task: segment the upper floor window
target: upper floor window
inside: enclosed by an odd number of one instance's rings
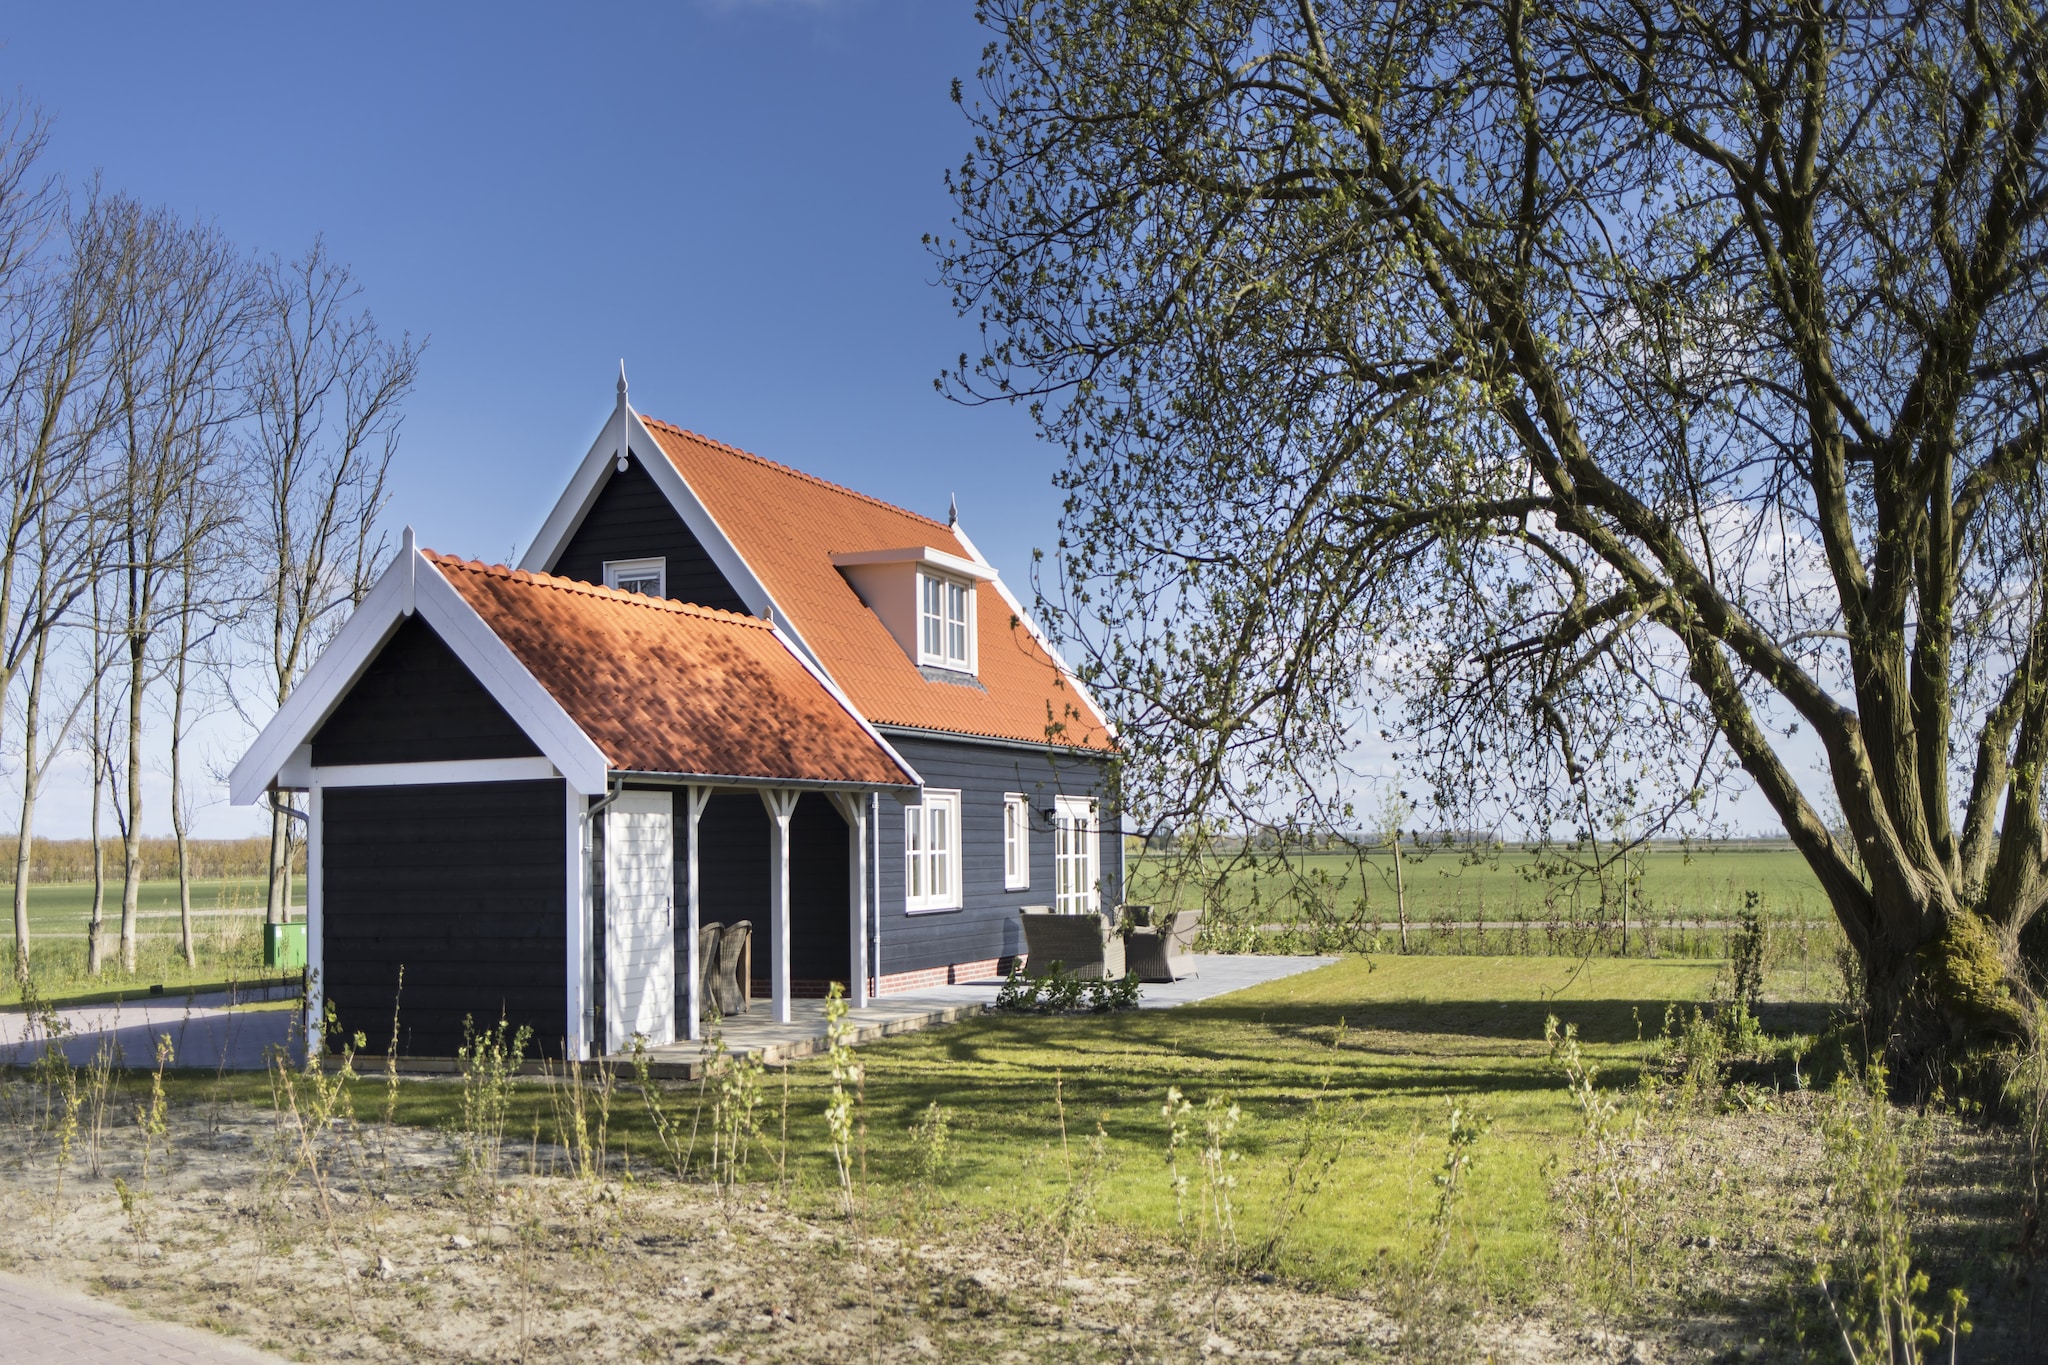
[[[920,573],[921,664],[969,672],[973,671],[972,624],[974,594],[969,584],[930,573]]]
[[[960,908],[962,901],[960,896],[959,793],[925,790],[920,806],[905,806],[906,909],[915,911]]]
[[[655,557],[641,559],[606,561],[604,565],[605,586],[621,591],[660,598],[667,596],[665,581],[665,558]]]
[[[1004,872],[1006,890],[1026,890],[1030,884],[1029,851],[1029,811],[1025,796],[1016,792],[1004,796],[1003,821]]]

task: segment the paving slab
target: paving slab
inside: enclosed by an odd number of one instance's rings
[[[30,1279],[0,1273],[0,1361],[60,1365],[276,1365],[282,1358],[201,1331],[142,1318],[119,1306]]]
[[[39,1019],[20,1010],[0,1011],[0,1065],[28,1066],[54,1042],[74,1065],[88,1065],[102,1045],[113,1045],[116,1066],[153,1067],[159,1038],[168,1035],[172,1041],[174,1067],[260,1071],[266,1067],[272,1049],[289,1044],[295,1011],[287,1005],[249,1009],[252,994],[257,1001],[288,1000],[295,992],[273,988],[230,998],[227,994],[144,996],[119,1002],[66,1007],[53,1012],[57,1024],[54,1040]]]

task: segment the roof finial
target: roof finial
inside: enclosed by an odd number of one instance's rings
[[[619,364],[619,376],[616,388],[618,399],[622,405],[626,400],[628,390],[625,363],[622,357]]]
[[[958,525],[957,494],[949,494],[949,508],[948,523],[949,527]]]

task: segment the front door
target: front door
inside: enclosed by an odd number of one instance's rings
[[[616,1054],[627,1050],[637,1033],[651,1045],[668,1044],[675,1039],[675,999],[673,797],[669,792],[623,792],[606,810],[605,948],[606,1052]]]

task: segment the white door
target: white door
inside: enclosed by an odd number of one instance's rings
[[[1095,800],[1058,795],[1055,800],[1055,907],[1061,913],[1077,914],[1099,910],[1099,835]]]
[[[635,1034],[644,1036],[649,1045],[667,1044],[675,1040],[675,956],[673,798],[666,792],[624,792],[606,809],[605,947],[606,1052],[615,1054],[628,1049]]]

